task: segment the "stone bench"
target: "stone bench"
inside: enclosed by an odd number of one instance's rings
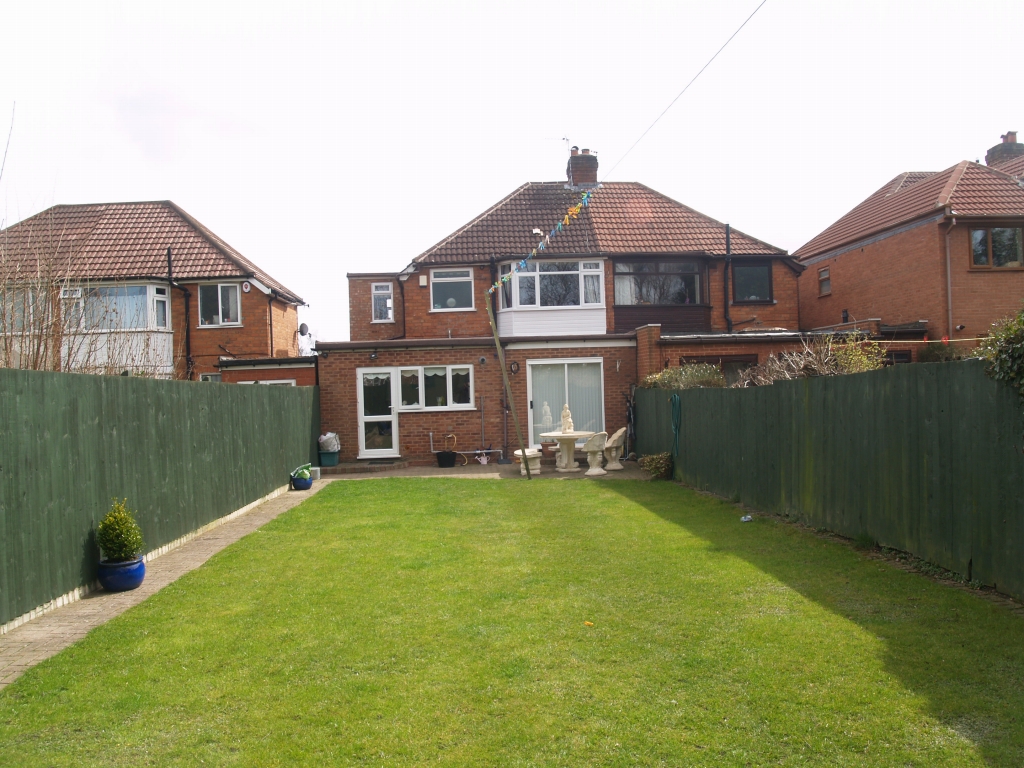
[[[529,448],[525,451],[528,464],[531,474],[541,474],[541,451],[537,449]],[[520,462],[520,469],[521,475],[527,475],[527,465],[523,461],[523,451],[517,449],[513,454]]]
[[[614,433],[605,443],[604,452],[606,460],[605,469],[610,471],[625,470],[624,466],[618,461],[622,453],[624,444],[626,428],[624,426]]]

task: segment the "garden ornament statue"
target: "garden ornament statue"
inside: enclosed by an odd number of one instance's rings
[[[567,403],[563,407],[561,414],[562,430],[563,433],[570,433],[574,431],[574,426],[570,410]]]
[[[605,469],[610,471],[621,470],[626,468],[618,461],[622,453],[626,429],[624,426],[614,433],[606,442],[604,452],[606,459]]]
[[[583,448],[587,453],[589,468],[585,474],[588,476],[599,476],[607,474],[606,470],[602,468],[602,464],[603,452],[606,446],[607,432],[601,432],[588,439]]]
[[[551,410],[547,401],[543,402],[541,417],[541,426],[546,427],[550,427],[552,424],[552,415]]]

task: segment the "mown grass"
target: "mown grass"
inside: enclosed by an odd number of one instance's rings
[[[142,765],[496,765],[955,766],[1024,765],[1024,620],[983,599],[867,558],[857,551],[769,518],[741,524],[737,508],[668,483],[385,479],[338,483],[215,557],[210,562],[35,669],[0,694],[0,764],[33,766]]]

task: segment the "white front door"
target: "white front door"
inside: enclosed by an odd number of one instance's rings
[[[392,457],[399,455],[396,381],[392,369],[359,368],[357,372],[359,458]]]
[[[604,432],[603,363],[602,358],[577,358],[573,359],[527,361],[530,441],[533,446],[539,445],[542,433],[561,430],[561,413],[563,405],[568,404],[571,411],[575,429],[579,431]]]

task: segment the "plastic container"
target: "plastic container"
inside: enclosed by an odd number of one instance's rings
[[[330,467],[337,466],[339,462],[339,455],[340,451],[319,451],[320,467]]]

